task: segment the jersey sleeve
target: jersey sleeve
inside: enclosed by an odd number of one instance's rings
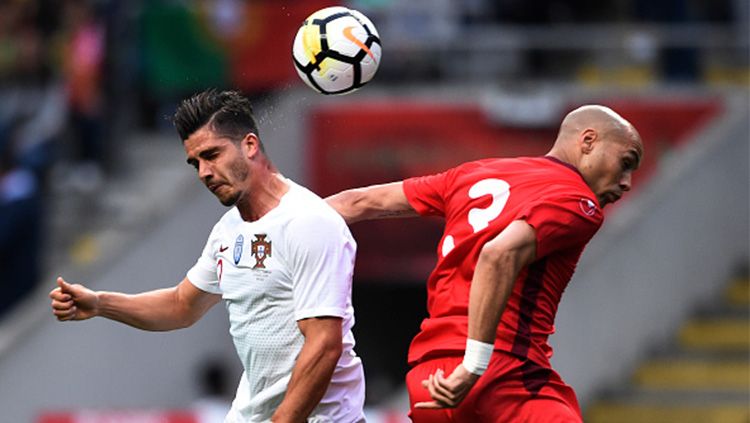
[[[451,175],[451,170],[436,174],[405,179],[403,183],[403,189],[408,201],[411,205],[420,215],[427,216],[445,216],[446,189]]]
[[[603,221],[603,217],[600,209],[596,202],[588,198],[574,195],[566,195],[553,198],[547,198],[531,204],[525,208],[520,217],[535,228],[537,244],[536,259],[544,257],[555,251],[563,250],[578,246],[584,247],[600,227]]]
[[[290,225],[289,230],[290,262],[293,287],[294,315],[296,320],[324,316],[345,317],[351,308],[351,288],[356,250],[356,244],[344,222],[336,215],[309,214],[296,218]]]
[[[200,256],[195,264],[187,273],[187,279],[196,287],[206,292],[217,294],[221,294],[218,278],[217,271],[216,245],[217,241],[218,223],[213,229],[208,239]]]

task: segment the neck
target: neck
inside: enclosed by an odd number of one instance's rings
[[[244,221],[256,221],[278,206],[284,194],[289,191],[289,187],[283,179],[282,175],[272,171],[264,172],[262,177],[258,179],[256,184],[249,190],[247,194],[243,197],[235,204],[241,216]]]
[[[559,146],[557,142],[554,147],[545,155],[551,157],[568,164],[576,168],[578,168],[579,163],[578,162],[575,155],[572,154]]]

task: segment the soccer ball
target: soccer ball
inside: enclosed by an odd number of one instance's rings
[[[343,7],[336,6],[322,9],[315,12],[306,19],[297,33],[293,44],[292,53],[296,70],[300,76],[310,87],[323,94],[344,94],[359,89],[373,78],[379,66],[382,51],[378,33],[371,21],[360,12]]]

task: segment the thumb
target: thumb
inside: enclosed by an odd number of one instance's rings
[[[61,291],[62,292],[67,293],[71,293],[72,289],[72,286],[68,283],[61,277],[57,277],[57,284]]]

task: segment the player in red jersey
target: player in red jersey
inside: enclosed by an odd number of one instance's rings
[[[643,157],[643,145],[636,128],[609,108],[589,104],[572,111],[563,119],[556,142],[546,156],[529,158],[493,158],[466,163],[436,175],[412,178],[399,182],[344,191],[326,199],[349,223],[378,218],[435,215],[445,217],[445,229],[438,248],[438,261],[428,280],[428,315],[410,346],[408,359],[412,369],[406,377],[411,405],[410,418],[416,422],[581,422],[581,413],[574,392],[549,365],[552,350],[546,339],[554,330],[554,317],[563,292],[571,278],[584,247],[603,223],[601,208],[619,199],[631,186],[631,177]]]

